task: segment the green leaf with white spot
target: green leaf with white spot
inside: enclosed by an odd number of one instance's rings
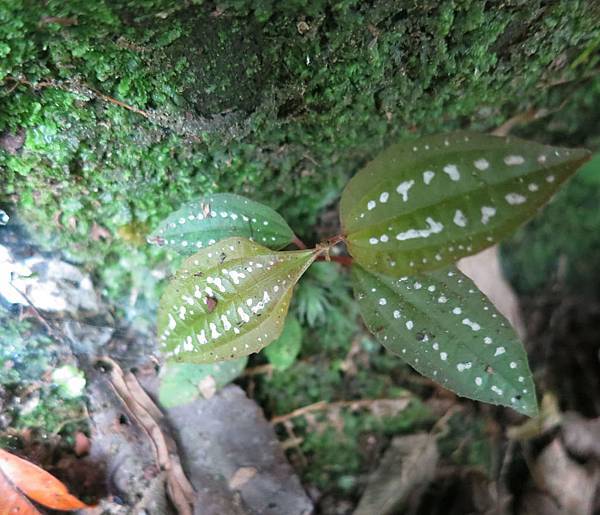
[[[295,284],[321,251],[317,249],[310,250],[277,252],[243,238],[228,238],[200,251],[186,260],[167,287],[161,299],[157,319],[157,330],[160,343],[169,360],[187,362],[204,363],[236,358],[257,352],[277,338],[281,334]]]
[[[264,352],[268,360],[275,369],[282,371],[290,367],[295,361],[297,356],[300,351],[302,339],[302,329],[298,320],[293,316],[288,316],[285,322],[284,328],[278,339],[265,348]]]
[[[291,243],[295,236],[292,230],[281,216],[270,207],[235,194],[222,193],[211,195],[188,203],[165,219],[148,238],[149,243],[170,248],[183,255],[192,255],[200,249],[208,247],[225,238],[236,236],[245,237],[262,245],[274,249],[280,249]]]
[[[528,366],[527,357],[521,342],[508,322],[476,287],[473,282],[454,267],[425,274],[396,278],[370,272],[359,266],[353,266],[352,277],[356,296],[362,316],[368,328],[386,348],[403,359],[420,373],[462,396],[481,401],[510,407],[531,417],[537,413],[537,404],[532,376]]]
[[[340,208],[342,225],[350,253],[360,265],[373,271],[397,277],[421,271],[433,270],[455,262],[460,258],[477,252],[497,242],[534,214],[554,193],[590,156],[587,150],[550,147],[513,138],[460,132],[450,135],[437,135],[392,146],[361,170],[348,184],[343,193]]]
[[[202,397],[202,383],[212,379],[216,391],[227,385],[241,374],[247,363],[247,356],[238,359],[208,364],[178,363],[167,363],[162,374],[159,390],[159,401],[164,407],[168,408],[190,403]]]

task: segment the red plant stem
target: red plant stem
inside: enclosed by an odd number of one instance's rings
[[[294,235],[294,240],[293,238],[292,242],[298,249],[303,250],[307,249],[307,247],[305,244],[298,236]]]
[[[330,238],[328,238],[327,242],[332,246],[334,246],[343,241],[345,241],[345,236],[341,235],[337,235]]]
[[[351,257],[349,256],[329,256],[329,260],[326,255],[321,255],[317,257],[316,261],[331,261],[336,262],[344,266],[351,266],[353,261]]]

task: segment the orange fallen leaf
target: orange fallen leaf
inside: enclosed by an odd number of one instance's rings
[[[12,454],[0,449],[0,515],[39,515],[39,511],[31,504],[27,497],[36,502],[46,507],[57,510],[71,510],[88,508],[89,506],[70,494],[66,486],[50,474],[33,464]]]

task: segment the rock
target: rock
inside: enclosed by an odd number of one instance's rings
[[[237,386],[229,385],[209,399],[199,399],[189,404],[168,409],[167,417],[177,441],[188,476],[195,488],[199,499],[196,513],[206,515],[307,515],[313,512],[312,504],[287,461],[272,428],[257,405]]]
[[[0,294],[7,302],[27,306],[31,303],[37,310],[57,314],[66,313],[73,315],[84,313],[88,315],[95,315],[105,311],[99,300],[89,276],[81,272],[77,267],[56,258],[47,259],[38,255],[19,261],[15,259],[8,247],[0,245]]]

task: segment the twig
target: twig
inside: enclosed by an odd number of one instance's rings
[[[138,108],[129,105],[112,97],[108,96],[97,90],[89,86],[83,85],[83,87],[90,89],[90,91],[94,92],[97,96],[106,101],[114,104],[123,108],[139,114],[147,119],[151,116],[146,112]]]
[[[283,450],[291,449],[295,450],[300,461],[302,466],[305,468],[307,467],[308,463],[307,459],[302,450],[300,446],[303,441],[303,438],[299,438],[294,432],[293,428],[293,424],[290,419],[283,424],[287,434],[289,438],[282,445]]]
[[[87,89],[99,98],[123,108],[141,115],[147,119],[150,119],[150,114],[138,108],[125,103],[107,95],[88,85],[70,80],[69,79],[68,84],[80,89]],[[21,84],[29,87],[35,90],[43,88],[54,88],[69,92],[70,93],[80,93],[80,91],[74,90],[63,84],[57,82],[52,79],[48,81],[41,81],[35,84],[30,82],[25,79],[19,79],[12,77],[7,77],[6,80],[12,81],[16,84]]]
[[[430,430],[430,434],[445,434],[448,429],[447,423],[453,415],[463,410],[462,406],[458,404],[453,404],[446,411],[441,418],[439,418]]]
[[[405,397],[373,399],[368,399],[348,400],[331,402],[321,401],[299,408],[287,414],[276,416],[272,418],[270,422],[273,424],[283,423],[294,418],[300,417],[312,412],[330,410],[340,408],[349,407],[353,409],[358,409],[367,408],[375,404],[382,403],[393,403],[404,400],[407,404],[411,397],[407,396]]]
[[[57,334],[52,326],[48,321],[37,309],[26,294],[20,290],[17,286],[15,286],[11,279],[10,283],[9,283],[12,288],[23,297],[34,314],[39,321],[47,328],[48,334],[58,340],[60,340],[60,335]]]
[[[563,109],[568,102],[569,98],[568,96],[557,108],[551,110],[544,108],[538,109],[532,108],[522,113],[517,114],[509,119],[504,123],[492,131],[491,134],[498,136],[507,136],[515,126],[521,125],[546,117]]]

